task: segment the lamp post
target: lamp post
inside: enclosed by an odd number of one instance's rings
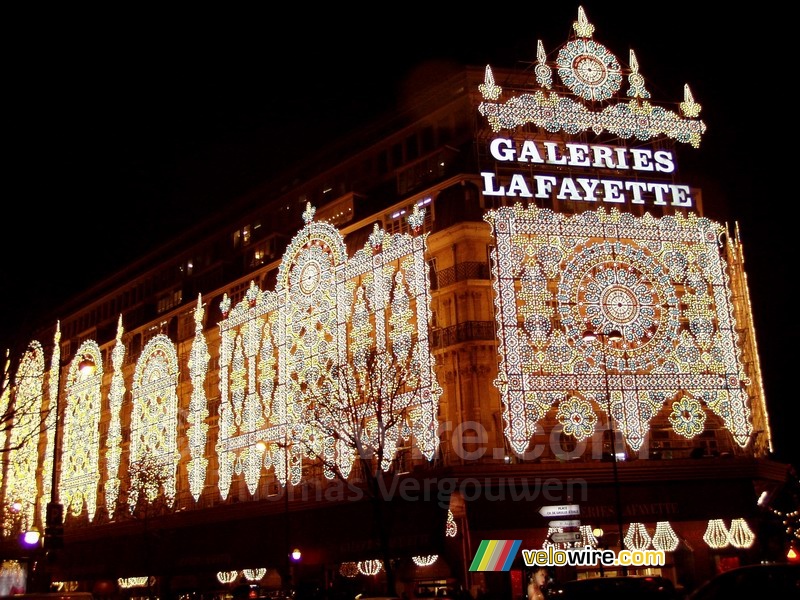
[[[51,483],[51,496],[46,508],[44,547],[48,554],[48,558],[52,563],[55,558],[55,550],[63,548],[63,506],[60,502],[59,491],[59,473],[61,466],[60,440],[61,426],[61,410],[60,395],[61,369],[69,363],[61,362],[58,369],[55,389],[54,406],[55,414],[53,436],[53,449]],[[90,356],[83,354],[78,365],[79,374],[83,377],[91,376],[95,371],[95,362]]]
[[[601,342],[601,350],[603,358],[603,370],[605,385],[605,395],[609,429],[611,440],[612,468],[614,492],[615,496],[615,513],[617,524],[620,551],[625,550],[621,495],[618,470],[618,459],[616,447],[616,432],[614,426],[608,372],[608,365],[606,357],[605,344],[609,343],[615,344],[622,340],[622,334],[617,330],[611,330],[607,332],[587,331],[583,334],[583,340],[588,343],[597,341]],[[628,574],[627,565],[623,564],[622,569],[623,576]]]
[[[286,588],[285,592],[288,598],[291,594],[291,588],[293,584],[293,566],[292,561],[297,562],[301,559],[301,551],[297,548],[292,549],[290,542],[290,520],[289,497],[289,486],[290,480],[288,434],[288,425],[284,429],[284,442],[283,446],[284,452],[284,542],[284,584]],[[261,453],[266,452],[269,446],[264,440],[256,442],[256,446]]]

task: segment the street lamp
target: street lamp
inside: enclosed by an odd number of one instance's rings
[[[611,440],[612,468],[615,499],[615,510],[619,540],[620,552],[625,549],[623,526],[622,506],[618,470],[618,458],[616,446],[616,434],[613,418],[608,373],[608,364],[606,357],[605,344],[617,344],[624,338],[618,330],[611,330],[607,332],[589,331],[584,332],[583,337],[584,342],[589,343],[600,341],[601,347],[604,379],[605,383],[605,395],[609,429]],[[623,576],[628,574],[627,566],[623,563],[622,570]]]
[[[58,486],[59,486],[59,473],[61,466],[60,444],[61,422],[60,384],[61,369],[69,363],[63,362],[59,364],[55,389],[54,407],[55,413],[53,436],[53,454],[51,478],[51,496],[46,508],[44,547],[48,552],[63,547],[63,506],[60,502]],[[94,374],[96,367],[95,363],[91,356],[84,354],[78,364],[79,375],[84,378]]]
[[[284,524],[285,542],[284,549],[285,555],[284,560],[286,595],[289,596],[291,588],[293,584],[293,569],[292,561],[298,562],[301,557],[301,551],[297,548],[292,549],[290,542],[290,524],[289,491],[290,476],[289,461],[288,434],[288,426],[284,430]],[[256,443],[256,448],[262,453],[268,451],[268,444],[262,440]]]

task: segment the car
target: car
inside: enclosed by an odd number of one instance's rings
[[[554,584],[547,597],[562,600],[577,600],[590,599],[597,600],[603,598],[618,600],[676,600],[680,597],[672,581],[666,577],[658,576],[607,576],[573,580]]]
[[[713,600],[722,599],[729,600],[757,598],[771,599],[794,598],[800,598],[800,564],[780,563],[765,563],[739,567],[728,570],[716,575],[689,594],[688,600]]]

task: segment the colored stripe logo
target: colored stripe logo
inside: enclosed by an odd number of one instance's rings
[[[483,540],[480,545],[470,566],[469,571],[509,571],[514,560],[521,545],[521,540]]]

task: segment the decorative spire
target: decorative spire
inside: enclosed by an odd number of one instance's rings
[[[701,110],[701,105],[695,102],[688,84],[685,84],[684,89],[684,101],[680,103],[680,108],[683,114],[687,117],[694,118],[698,116]]]
[[[303,219],[306,224],[309,224],[313,220],[316,210],[311,204],[310,202],[307,202],[305,211],[302,214]]]
[[[375,223],[373,229],[373,230],[368,239],[370,245],[373,249],[376,252],[380,251],[383,241],[383,233],[377,222]]]
[[[202,321],[204,317],[204,309],[202,303],[202,294],[198,293],[197,305],[194,314],[194,318],[196,326],[196,332],[198,327],[202,327]]]
[[[250,280],[250,285],[245,295],[249,305],[252,308],[256,306],[259,297],[260,291],[256,285],[254,280]],[[312,215],[313,218],[313,212]]]
[[[573,23],[573,27],[578,37],[585,38],[591,38],[595,29],[594,26],[589,23],[582,6],[579,6],[578,11],[578,21]]]
[[[639,72],[639,67],[637,58],[633,50],[631,48],[629,55],[631,72],[628,78],[628,80],[630,87],[627,93],[629,97],[638,98],[650,98],[650,93],[645,88],[645,84],[643,76]]]
[[[227,318],[231,308],[232,302],[230,297],[225,292],[222,300],[220,303],[220,309],[223,317]]]
[[[552,71],[546,62],[546,55],[543,44],[541,40],[537,40],[537,64],[535,68],[537,83],[544,88],[549,90],[552,86]]]
[[[420,209],[416,203],[413,208],[412,212],[407,219],[409,224],[412,229],[413,233],[418,233],[422,226],[424,222],[425,209]]]
[[[479,90],[485,99],[490,100],[497,100],[502,92],[502,87],[495,85],[493,74],[489,65],[486,66],[484,83],[478,85]]]

